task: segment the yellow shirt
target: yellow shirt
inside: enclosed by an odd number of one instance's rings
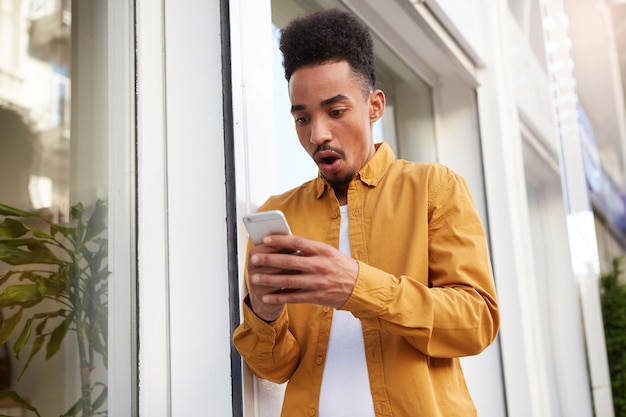
[[[352,256],[359,261],[359,273],[353,293],[342,308],[361,320],[372,396],[377,417],[387,416],[404,417],[475,416],[476,412],[465,383],[458,357],[478,354],[495,339],[499,325],[499,314],[485,234],[467,185],[462,178],[444,166],[396,160],[390,148],[384,143],[377,146],[377,152],[352,180],[348,188],[349,232]],[[288,381],[282,412],[282,417],[317,416],[320,388],[332,317],[332,308],[308,304],[289,304],[277,320],[267,325],[245,304],[243,322],[234,332],[233,343],[256,376],[280,383]],[[281,195],[270,197],[260,210],[281,209],[285,214],[293,234],[339,246],[340,220],[339,204],[331,187],[319,177]]]

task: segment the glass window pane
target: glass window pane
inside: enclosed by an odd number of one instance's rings
[[[109,281],[113,276],[109,232],[116,230],[107,208],[114,203],[109,194],[109,118],[108,29],[108,1],[32,0],[0,0],[0,322],[0,415],[85,416],[106,415],[109,407],[107,393],[110,389],[108,378],[109,324]]]
[[[385,92],[386,100],[386,109],[383,118],[376,123],[381,124],[380,133],[375,133],[375,141],[386,141],[395,152],[397,157],[414,161],[437,161],[432,100],[432,89],[401,60],[383,44],[375,39],[377,59],[378,87]]]
[[[277,139],[277,174],[279,191],[286,191],[316,177],[317,173],[317,168],[314,162],[300,145],[295,129],[294,120],[290,112],[291,105],[288,94],[288,86],[282,65],[282,56],[278,45],[280,33],[280,29],[273,25],[273,36],[274,48],[272,49],[274,101],[275,132]]]

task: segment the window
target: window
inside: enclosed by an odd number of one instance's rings
[[[134,171],[130,133],[132,68],[128,60],[131,44],[129,11],[109,8],[108,1],[94,2],[51,0],[0,0],[0,318],[0,415],[83,415],[131,415],[129,396],[116,394],[131,392],[131,297],[132,263],[127,257],[132,255],[132,181],[126,174]],[[125,22],[124,27],[112,28],[113,22]],[[116,53],[107,46],[116,40]],[[122,73],[110,74],[109,68],[116,68]]]
[[[582,343],[578,343],[584,333],[580,318],[580,294],[571,262],[581,249],[568,231],[568,221],[562,216],[566,212],[561,184],[559,163],[556,152],[545,146],[545,142],[528,129],[527,125],[521,124],[529,228],[531,243],[528,247],[530,251],[528,258],[529,271],[526,284],[535,315],[537,333],[537,355],[539,363],[545,363],[541,367],[545,390],[549,392],[547,405],[553,415],[571,415],[582,409],[591,409],[590,397],[580,394],[588,391],[587,363]],[[563,398],[576,398],[576,401],[564,401]],[[589,255],[590,251],[581,248]]]
[[[547,68],[546,54],[544,47],[544,37],[542,20],[543,16],[542,10],[543,4],[538,0],[509,0],[508,5],[511,13],[525,37],[530,47],[538,61],[544,69]]]

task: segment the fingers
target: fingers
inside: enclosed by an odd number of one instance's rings
[[[315,265],[319,265],[319,260],[313,261],[314,257],[331,258],[339,252],[333,247],[329,245],[295,236],[279,235],[272,235],[265,238],[262,245],[256,247],[249,253],[249,264],[259,268],[264,267],[268,267],[285,270],[304,271],[312,272]]]
[[[308,271],[310,270],[309,266],[311,263],[310,259],[296,254],[286,254],[274,253],[270,254],[258,253],[256,254],[252,254],[249,261],[249,265],[255,268],[254,272],[259,272],[272,273],[271,270],[275,273],[283,273],[287,271],[297,272]]]
[[[283,252],[288,253],[302,252],[303,253],[312,255],[324,250],[325,247],[330,247],[329,245],[297,236],[287,235],[272,235],[264,237],[263,246],[274,248],[280,248]]]
[[[330,286],[324,284],[322,280],[317,280],[310,276],[307,276],[300,280],[301,275],[287,277],[282,281],[284,286],[273,291],[260,295],[259,299],[265,306],[304,303],[318,304],[328,306],[334,308],[339,308],[344,304],[349,294],[345,294],[341,289]],[[264,282],[267,277],[259,276],[257,281]],[[275,276],[268,278],[275,282]]]
[[[250,253],[248,268],[249,283],[258,297],[259,302],[268,305],[278,305],[296,303],[313,303],[338,308],[343,305],[352,292],[358,275],[358,262],[330,245],[295,236],[273,235],[265,238],[262,244],[254,248]]]
[[[273,259],[266,256],[284,253],[284,249],[265,245],[258,245],[251,250],[249,254],[249,261],[247,265],[248,275],[251,276],[256,273],[277,274],[285,269],[280,265],[273,265],[273,263],[266,261]],[[259,262],[260,259],[264,260],[266,262]]]
[[[268,293],[272,293],[279,290],[292,289],[300,289],[304,290],[319,289],[323,284],[318,281],[321,281],[313,276],[300,274],[291,274],[287,273],[279,274],[269,274],[255,273],[250,279],[252,285],[266,288]]]

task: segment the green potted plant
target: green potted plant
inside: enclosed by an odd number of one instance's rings
[[[106,232],[108,207],[105,201],[98,200],[88,217],[81,203],[72,206],[69,224],[57,224],[36,213],[31,213],[0,204],[0,260],[14,268],[0,276],[0,307],[5,318],[0,329],[0,344],[7,343],[12,335],[17,336],[12,346],[13,354],[16,358],[27,352],[28,356],[20,372],[20,378],[28,368],[35,356],[44,354],[47,361],[59,352],[69,332],[74,332],[76,336],[80,382],[80,399],[61,417],[106,415],[107,386],[100,382],[92,382],[92,375],[98,356],[107,368],[107,332],[108,288],[107,283],[109,272],[107,267],[108,243]],[[14,391],[2,391],[0,397],[8,397],[39,417],[39,410]]]
[[[621,257],[616,257],[611,260],[612,269],[606,273],[601,275],[601,301],[605,336],[611,381],[615,416],[620,417],[626,416],[626,284],[620,279],[623,273]]]

